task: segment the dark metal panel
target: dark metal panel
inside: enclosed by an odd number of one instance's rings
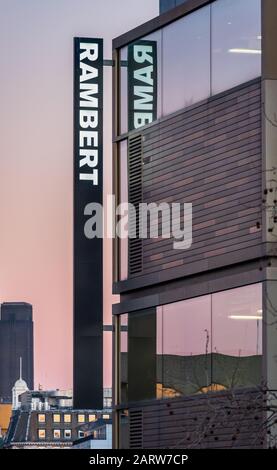
[[[102,261],[103,247],[102,237],[89,239],[84,232],[85,219],[84,214],[85,207],[90,203],[102,204],[103,200],[103,39],[74,38],[74,45],[74,276],[74,323],[73,332],[74,336],[73,355],[73,393],[74,407],[78,409],[94,408],[100,410],[103,406],[103,267]],[[88,137],[81,137],[81,132],[87,132],[88,128],[81,122],[81,111],[91,112],[91,99],[95,99],[94,110],[97,114],[95,118],[93,132],[97,134],[98,141],[90,141]],[[94,153],[95,163],[93,170],[87,162],[82,167],[80,163],[84,157],[80,155],[83,150]],[[88,73],[88,66],[97,69],[97,74]],[[80,48],[82,43],[87,44],[91,47],[85,55],[85,47]],[[93,93],[89,87],[95,84],[97,92]],[[84,121],[89,123],[89,117],[83,116]]]
[[[138,302],[133,303],[129,301],[124,301],[124,300],[119,303],[113,305],[113,313],[114,315],[123,313],[127,313],[132,310],[132,311],[137,310],[142,310],[155,306],[159,305],[160,300],[158,294],[154,295],[148,296],[147,295],[142,298],[140,298]]]
[[[204,295],[260,282],[266,279],[267,275],[266,268],[269,262],[265,259],[260,259],[262,260],[249,262],[228,267],[209,272],[196,274],[192,276],[152,286],[123,295],[120,303],[113,305],[113,314],[115,315],[144,309]]]
[[[261,259],[267,255],[266,246],[257,245],[259,246],[252,247],[215,257],[216,258],[193,263],[193,265],[188,264],[171,270],[168,270],[163,273],[152,273],[138,277],[139,278],[130,279],[113,284],[113,292],[116,294],[122,294],[125,292],[137,291],[139,289],[144,288],[158,284],[180,279],[183,283],[186,277],[206,273],[214,269],[219,269],[231,265],[229,266],[239,265],[248,261],[258,260]]]

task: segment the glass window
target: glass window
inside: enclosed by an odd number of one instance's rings
[[[89,419],[88,417],[89,421],[89,422],[93,422],[96,421],[96,415],[94,414],[89,414]]]
[[[64,422],[67,423],[71,423],[71,414],[64,414]]]
[[[160,307],[157,310],[158,339],[157,346],[157,375],[158,379],[157,384],[157,398],[171,398],[184,395],[193,394],[201,391],[203,387],[208,387],[211,383],[211,296],[204,296],[199,298],[178,302]]]
[[[46,418],[45,415],[46,414],[38,414],[38,422],[41,423],[45,423]]]
[[[144,37],[137,41],[155,41],[157,45],[157,118],[168,115],[211,96],[257,77],[261,75],[261,0],[217,0],[208,5],[177,20],[152,34]],[[129,104],[128,87],[130,92],[131,61],[128,57],[128,45],[120,50],[121,67],[120,130],[121,134],[139,126],[130,127],[128,123]],[[147,96],[141,96],[141,103],[147,103]],[[148,124],[147,120],[140,125]]]
[[[56,439],[60,439],[61,437],[61,433],[60,429],[54,429],[53,432],[53,438]]]
[[[78,414],[78,422],[80,423],[84,423],[85,421],[85,415],[83,414]]]
[[[261,75],[261,0],[218,0],[212,4],[212,94],[215,94],[233,87],[239,84],[250,80]]]
[[[262,291],[260,283],[249,286],[219,293],[212,295],[212,325],[213,375],[213,382],[221,385],[225,388],[252,386],[260,384],[262,372],[261,368],[262,346]]]
[[[38,438],[42,440],[46,438],[46,430],[44,429],[39,429],[38,432]]]
[[[121,357],[120,371],[121,391],[121,403],[157,398],[172,398],[186,395],[261,385],[262,379],[262,284],[257,284],[209,295],[203,296],[137,312],[121,316],[121,343],[120,347]]]
[[[53,422],[58,423],[60,423],[61,419],[61,418],[60,414],[53,414]]]
[[[64,438],[66,439],[70,439],[71,437],[71,430],[67,429],[65,430],[64,431]]]
[[[162,74],[162,84],[163,116],[174,112],[210,96],[210,5],[199,10],[176,21],[163,29],[163,51]]]
[[[84,431],[80,431],[79,429],[78,433],[78,437],[81,438],[83,438],[85,435]]]
[[[110,419],[110,415],[108,414],[103,414],[102,418],[105,420],[109,420]]]

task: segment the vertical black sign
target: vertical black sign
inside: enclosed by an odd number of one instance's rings
[[[101,409],[103,405],[103,292],[102,238],[89,238],[85,235],[84,226],[88,218],[84,213],[88,204],[95,203],[102,204],[103,176],[103,39],[74,38],[74,45],[74,367],[73,375],[74,379],[74,407],[78,409],[96,408]]]
[[[157,118],[157,45],[156,41],[141,40],[128,46],[128,123],[129,131],[141,127],[150,123]]]

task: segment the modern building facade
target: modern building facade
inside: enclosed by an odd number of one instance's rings
[[[12,403],[12,389],[16,381],[20,374],[20,358],[22,358],[22,375],[26,382],[29,389],[33,389],[34,374],[33,341],[33,332],[32,305],[24,302],[6,302],[1,304],[0,329],[0,401]]]
[[[163,238],[160,228],[156,237],[139,238],[139,218],[129,217],[129,229],[135,229],[135,238],[116,240],[114,248],[114,293],[120,295],[120,303],[114,305],[114,447],[147,448],[233,448],[271,447],[274,423],[265,419],[274,401],[277,388],[277,262],[276,258],[277,212],[276,184],[277,152],[277,58],[276,45],[277,3],[273,0],[190,0],[114,40],[114,190],[117,203],[132,203],[138,213],[140,203],[192,204],[192,241],[185,249],[174,249],[173,238]],[[162,225],[164,213],[159,209],[158,220]]]

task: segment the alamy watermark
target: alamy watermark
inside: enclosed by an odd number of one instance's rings
[[[189,249],[192,244],[192,204],[188,203],[171,203],[163,202],[159,204],[155,203],[140,203],[135,206],[129,203],[121,203],[116,208],[114,195],[108,195],[104,208],[101,204],[95,203],[91,203],[87,204],[84,210],[84,215],[88,217],[84,226],[84,233],[87,239],[100,238],[113,238],[118,237],[121,239],[128,238],[153,239],[157,238],[164,239],[172,239],[174,249]]]

